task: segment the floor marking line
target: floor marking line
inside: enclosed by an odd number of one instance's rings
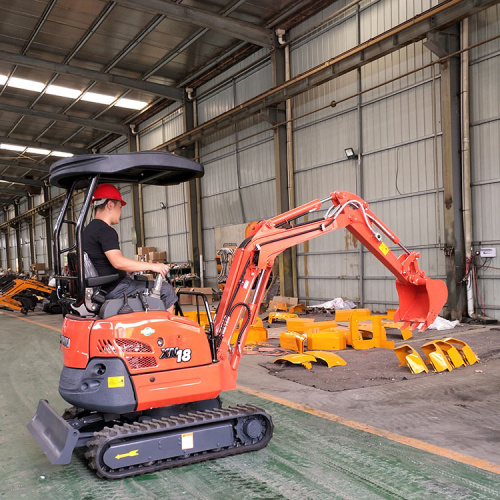
[[[457,452],[413,438],[403,436],[378,428],[352,420],[346,419],[337,415],[302,404],[298,403],[244,386],[238,385],[237,388],[242,391],[267,400],[328,420],[381,437],[418,449],[481,469],[500,475],[500,465]]]
[[[36,321],[21,317],[15,315],[11,313],[4,311],[2,311],[2,313],[12,318],[20,320],[26,321],[35,325],[50,329],[57,331],[59,334],[61,331],[61,329],[41,323],[40,323]]]

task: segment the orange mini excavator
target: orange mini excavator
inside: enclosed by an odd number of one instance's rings
[[[161,151],[111,155],[91,155],[62,160],[51,166],[50,183],[68,190],[54,230],[54,260],[59,283],[68,278],[60,275],[61,254],[76,249],[77,276],[73,277],[78,289],[76,300],[61,300],[67,310],[61,336],[64,365],[60,378],[59,391],[62,397],[73,406],[61,417],[42,399],[28,428],[53,464],[69,464],[75,447],[87,447],[86,458],[99,477],[117,479],[264,448],[272,437],[273,427],[271,416],[262,409],[249,405],[223,408],[219,398],[221,392],[236,389],[237,371],[249,327],[255,320],[275,258],[287,248],[340,228],[346,228],[359,240],[395,275],[400,304],[394,321],[404,321],[424,331],[434,320],[447,300],[446,286],[442,281],[429,279],[418,267],[419,254],[407,250],[393,233],[370,211],[366,202],[353,194],[337,191],[322,200],[316,200],[257,224],[236,251],[221,301],[214,319],[205,329],[192,320],[166,312],[155,288],[137,297],[107,300],[98,287],[116,276],[93,276],[82,250],[81,235],[93,193],[100,181],[168,185],[203,176],[202,165]],[[88,188],[77,222],[65,220],[70,199],[78,188]],[[59,235],[64,222],[75,227],[75,248],[61,248]],[[398,258],[384,241],[401,246],[402,253]],[[236,344],[230,345],[231,338],[241,320],[242,324]],[[300,222],[301,216],[315,214],[315,220]],[[211,317],[206,299],[207,318]]]

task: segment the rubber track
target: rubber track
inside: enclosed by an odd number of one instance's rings
[[[273,435],[273,426],[271,416],[264,410],[252,405],[238,405],[233,407],[193,412],[183,415],[153,419],[149,422],[119,425],[96,432],[91,440],[87,444],[88,450],[85,454],[90,468],[95,470],[97,475],[102,478],[113,479],[119,479],[187,465],[261,449],[267,445]],[[268,426],[261,441],[250,444],[242,444],[236,436],[232,446],[220,449],[214,452],[208,451],[194,453],[187,456],[170,458],[118,469],[111,469],[104,464],[101,456],[116,440],[121,443],[124,439],[166,433],[182,429],[192,429],[200,425],[214,423],[243,418],[254,415],[263,416],[267,421]],[[135,438],[129,441],[134,442]]]

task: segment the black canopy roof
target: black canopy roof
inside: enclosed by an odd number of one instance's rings
[[[154,151],[132,153],[101,155],[83,155],[65,159],[58,161],[51,166],[49,180],[51,185],[67,189],[71,187],[75,181],[82,181],[79,187],[84,187],[92,176],[99,175],[99,182],[126,183],[135,183],[159,185],[173,185],[203,176],[204,170],[202,165],[189,159],[166,152]]]

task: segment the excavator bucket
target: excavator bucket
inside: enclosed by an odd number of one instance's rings
[[[52,464],[58,464],[62,465],[70,463],[73,452],[77,444],[80,435],[79,431],[75,429],[52,409],[46,400],[40,400],[38,406],[35,416],[28,425],[28,429],[40,447]]]
[[[396,281],[396,286],[399,297],[399,308],[394,315],[394,322],[404,321],[403,329],[409,326],[412,331],[420,325],[419,331],[423,332],[433,323],[446,302],[448,294],[446,284],[440,280],[433,280],[427,277],[424,284],[412,284]]]
[[[478,362],[479,360],[474,352],[467,343],[457,339],[450,337],[443,339],[443,341],[453,345],[457,349],[467,365],[470,365]]]
[[[422,359],[419,354],[414,348],[407,344],[404,344],[394,349],[394,352],[400,361],[400,367],[404,366],[408,366],[412,373],[416,374],[426,371],[424,372],[428,373],[428,369],[426,365]]]

